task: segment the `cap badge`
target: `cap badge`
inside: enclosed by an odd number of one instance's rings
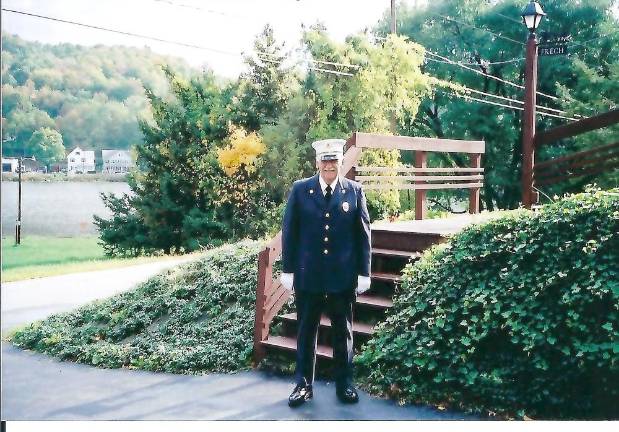
[[[309,191],[310,194],[313,194],[314,192],[313,188],[312,190],[311,188]]]

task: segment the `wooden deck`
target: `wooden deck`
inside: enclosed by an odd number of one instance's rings
[[[393,222],[381,221],[371,224],[371,231],[386,231],[402,233],[437,234],[442,236],[457,233],[465,227],[471,224],[476,224],[483,223],[498,216],[502,212],[487,212],[485,213],[458,215],[445,218],[405,221],[397,221]]]

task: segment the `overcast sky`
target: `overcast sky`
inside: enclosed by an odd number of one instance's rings
[[[286,41],[286,47],[294,48],[298,46],[302,24],[308,26],[319,21],[325,24],[332,37],[342,41],[346,35],[373,27],[390,7],[390,0],[140,0],[2,0],[2,7],[72,21],[196,45],[232,53],[228,54],[213,51],[188,48],[61,23],[2,11],[2,30],[26,39],[49,43],[67,42],[84,45],[107,44],[130,45],[140,47],[147,46],[159,53],[181,56],[194,66],[208,65],[220,76],[234,77],[243,71],[242,57],[238,54],[243,51],[251,51],[253,39],[262,29],[266,23],[272,23],[277,41]],[[409,0],[410,5],[416,0]]]

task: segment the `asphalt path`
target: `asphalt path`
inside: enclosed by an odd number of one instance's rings
[[[215,374],[196,376],[156,373],[125,369],[102,369],[80,364],[59,361],[44,355],[19,349],[8,343],[2,342],[2,420],[473,420],[477,418],[456,412],[442,411],[426,406],[399,406],[392,401],[375,398],[361,391],[359,404],[351,405],[342,404],[337,400],[333,383],[328,381],[317,381],[314,386],[314,399],[298,408],[290,409],[287,405],[287,398],[293,386],[292,377],[275,375],[261,371],[249,371],[232,374]],[[3,335],[12,328],[55,313],[70,310],[80,305],[130,289],[137,283],[183,260],[173,260],[108,270],[52,277],[2,284],[2,329]]]

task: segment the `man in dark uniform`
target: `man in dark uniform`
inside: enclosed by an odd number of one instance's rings
[[[356,295],[366,291],[370,286],[371,243],[369,218],[365,196],[359,183],[347,179],[339,172],[342,167],[344,140],[332,140],[315,141],[312,145],[316,152],[317,175],[294,183],[288,199],[283,221],[283,271],[280,279],[285,289],[294,290],[298,324],[296,367],[295,375],[296,385],[288,400],[291,407],[300,405],[313,397],[312,387],[314,376],[317,335],[321,314],[325,312],[330,317],[333,340],[334,370],[337,396],[343,403],[358,403],[358,395],[352,383],[353,355],[352,310]]]

